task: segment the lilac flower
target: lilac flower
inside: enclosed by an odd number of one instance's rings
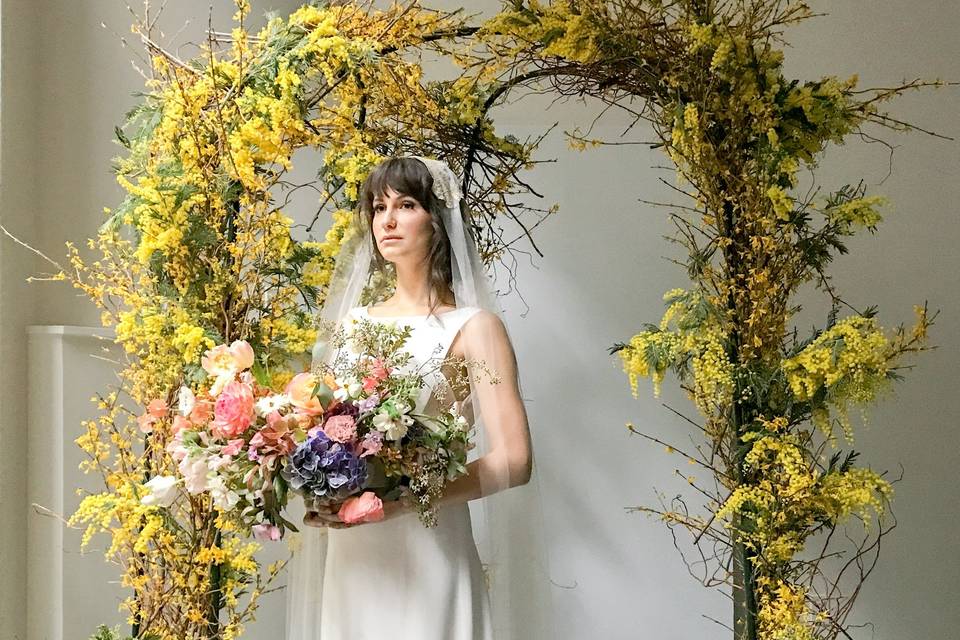
[[[380,395],[375,393],[368,397],[358,402],[358,407],[359,411],[363,412],[367,412],[372,410],[377,407],[380,401]]]
[[[379,453],[383,444],[383,437],[381,433],[375,430],[367,433],[359,443],[359,454],[361,458]]]

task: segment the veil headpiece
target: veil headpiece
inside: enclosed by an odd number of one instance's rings
[[[482,376],[471,374],[469,394],[476,446],[468,460],[483,458],[489,462],[480,473],[481,497],[468,502],[476,542],[490,598],[494,640],[551,640],[556,638],[538,473],[535,457],[529,482],[511,487],[506,461],[511,452],[497,446],[497,429],[487,427],[498,415],[478,391]],[[421,161],[430,172],[442,223],[449,240],[453,292],[457,308],[478,307],[496,316],[499,323],[483,322],[483,327],[502,327],[502,333],[489,329],[461,330],[461,339],[467,339],[466,352],[490,353],[488,348],[505,334],[512,347],[509,328],[504,323],[472,233],[464,216],[463,196],[458,179],[446,162],[421,156],[401,156]],[[291,535],[293,555],[288,566],[286,640],[320,640],[322,589],[337,586],[324,583],[327,529],[305,526]],[[339,253],[320,315],[320,327],[339,327],[355,307],[368,304],[371,290],[375,290],[374,238],[362,215],[357,215]],[[312,366],[328,362],[333,355],[327,341],[329,335],[320,330],[312,355]],[[514,360],[517,390],[521,389],[518,368]],[[436,603],[424,602],[423,607],[434,607]]]

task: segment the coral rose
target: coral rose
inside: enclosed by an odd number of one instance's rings
[[[321,402],[320,398],[312,395],[313,390],[317,383],[317,378],[312,373],[304,372],[293,377],[286,386],[285,391],[286,395],[289,396],[291,404],[302,412],[312,415],[321,415],[326,409]],[[323,381],[327,384],[327,379]]]
[[[358,497],[352,497],[347,499],[341,507],[338,513],[338,517],[344,522],[349,524],[353,524],[361,522],[374,522],[384,519],[383,505],[381,500],[374,492],[366,491]]]

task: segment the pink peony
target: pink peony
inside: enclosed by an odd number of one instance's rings
[[[275,541],[280,539],[281,535],[280,529],[274,525],[270,524],[258,524],[252,526],[252,532],[255,539],[265,541]]]
[[[323,427],[324,433],[331,439],[340,443],[346,443],[355,439],[357,435],[355,420],[351,415],[336,415],[329,418],[325,423]]]
[[[374,522],[384,519],[383,505],[381,500],[374,492],[366,491],[358,497],[352,497],[347,499],[341,507],[338,513],[338,517],[344,522],[349,524],[353,524],[361,522]]]
[[[240,435],[250,426],[254,419],[254,399],[251,387],[233,380],[226,385],[217,399],[214,409],[214,420],[211,426],[211,430],[215,435],[225,438],[234,438]]]

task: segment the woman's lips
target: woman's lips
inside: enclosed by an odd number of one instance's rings
[[[383,239],[383,242],[387,242],[400,240],[402,238],[396,237],[389,237]]]

